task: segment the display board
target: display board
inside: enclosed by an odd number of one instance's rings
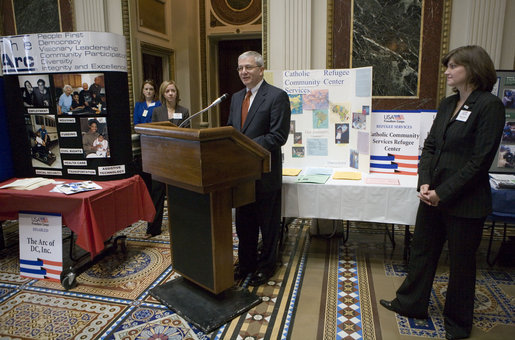
[[[499,149],[489,172],[511,173],[515,173],[515,71],[499,70],[497,71],[497,82],[492,91],[493,94],[501,98],[505,108],[505,117],[506,121]]]
[[[417,175],[419,152],[420,130],[420,112],[416,111],[374,111],[371,116],[372,120],[370,172],[410,175]]]
[[[424,142],[429,132],[434,119],[437,111],[382,111],[372,111],[371,144],[371,151],[370,172],[403,175],[409,175],[416,176],[418,172],[418,165]]]
[[[266,71],[265,78],[268,82],[285,90],[290,97],[291,111],[291,118],[290,133],[287,143],[283,146],[284,168],[324,167],[339,168],[351,167],[363,172],[369,172],[370,154],[370,118],[372,98],[372,67],[350,69]]]
[[[7,119],[12,144],[15,177],[43,176],[85,179],[110,180],[127,177],[133,175],[130,118],[125,38],[117,34],[101,32],[57,32],[1,37],[0,42],[6,97]]]
[[[10,139],[8,130],[6,113],[4,95],[4,80],[2,76],[1,69],[0,71],[0,161],[0,181],[3,181],[12,177],[14,173],[13,168]]]

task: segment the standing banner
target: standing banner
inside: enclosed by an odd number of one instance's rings
[[[60,214],[55,214],[31,212],[19,212],[19,236],[20,258],[20,276],[31,278],[48,280],[50,281],[59,282],[63,264],[62,247],[62,218]]]
[[[14,173],[13,166],[10,141],[7,123],[7,114],[5,109],[4,92],[4,80],[0,69],[0,181],[3,181],[12,178]]]
[[[371,151],[370,164],[370,172],[377,173],[384,173],[408,175],[417,175],[419,155],[419,148],[421,115],[419,111],[373,111],[372,116]]]
[[[349,69],[296,70],[278,71],[265,71],[265,78],[268,82],[285,90],[289,94],[292,114],[291,118],[290,133],[287,143],[283,146],[284,168],[294,168],[317,167],[340,168],[351,167],[363,172],[369,172],[370,152],[369,148],[371,123],[370,118],[372,99],[372,67]]]
[[[103,32],[56,32],[0,37],[2,67],[5,80],[7,117],[12,146],[15,177],[45,176],[84,179],[110,180],[132,176],[132,148],[128,91],[126,44],[124,36]]]

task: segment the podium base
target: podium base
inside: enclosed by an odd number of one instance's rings
[[[207,334],[220,327],[255,306],[261,302],[261,298],[241,287],[233,287],[217,295],[212,293],[181,277],[158,286],[150,290],[150,294],[155,298],[189,322]]]

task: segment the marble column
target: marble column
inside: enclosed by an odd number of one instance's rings
[[[76,27],[76,31],[89,31],[106,32],[106,24],[105,15],[106,11],[104,7],[104,0],[74,0],[74,8]]]
[[[269,51],[269,69],[307,69],[311,68],[312,14],[312,0],[289,0],[273,1],[269,0],[268,6],[269,12],[268,33]]]

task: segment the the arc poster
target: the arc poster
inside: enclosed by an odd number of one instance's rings
[[[372,100],[372,67],[350,69],[297,70],[279,71],[266,71],[265,77],[269,83],[284,89],[289,94],[292,113],[291,118],[290,135],[287,142],[283,147],[284,163],[285,168],[327,167],[334,168],[354,168],[364,172],[369,172],[370,156],[370,119]]]
[[[132,159],[125,37],[116,34],[101,32],[57,32],[0,37],[3,73],[5,77],[9,130],[11,134],[11,143],[14,151],[15,177],[54,176],[68,178],[116,179],[129,176],[133,170],[128,168]]]

